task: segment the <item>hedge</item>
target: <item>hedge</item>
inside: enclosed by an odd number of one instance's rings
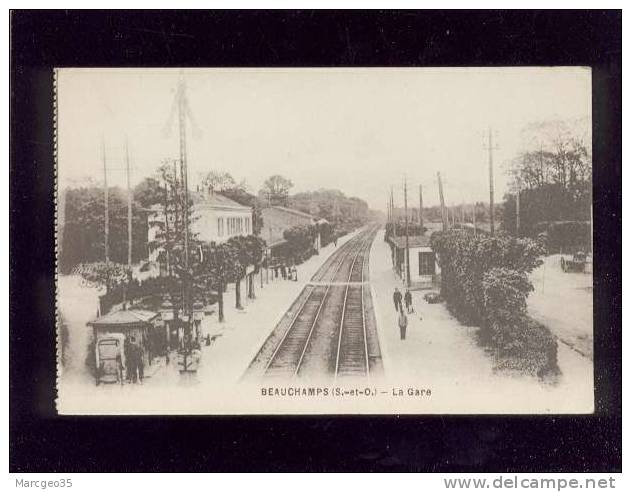
[[[551,252],[566,252],[580,250],[587,251],[591,251],[591,223],[583,221],[560,221],[558,222],[546,222],[538,223],[535,229],[538,233],[543,233],[546,239],[548,250]]]
[[[557,342],[549,329],[529,318],[526,303],[527,297],[533,289],[527,274],[542,263],[541,256],[546,252],[542,243],[529,239],[519,239],[505,235],[489,236],[475,236],[465,231],[452,230],[432,234],[431,245],[437,254],[441,267],[441,292],[451,313],[461,322],[479,327],[479,341],[492,349],[498,369],[514,369],[540,376],[557,372]]]

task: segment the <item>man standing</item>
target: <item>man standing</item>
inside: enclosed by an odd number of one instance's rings
[[[139,345],[135,345],[136,351],[136,366],[137,366],[139,382],[142,384],[144,377],[144,352],[141,346]]]
[[[400,330],[400,338],[401,340],[405,340],[406,336],[406,330],[408,322],[408,319],[405,313],[401,308],[401,310],[398,319],[398,323]]]
[[[402,305],[402,295],[397,286],[395,289],[393,296],[393,300],[396,312],[403,312]]]
[[[413,312],[412,299],[411,293],[410,292],[407,288],[404,296],[404,300],[407,312],[409,314]]]
[[[130,342],[126,351],[127,377],[128,381],[131,383],[135,383],[137,380],[137,363],[135,345],[135,337],[130,337]]]
[[[124,353],[126,368],[126,378],[127,382],[131,382],[131,372],[133,363],[132,359],[131,348],[131,344],[128,336],[125,336],[124,345]]]

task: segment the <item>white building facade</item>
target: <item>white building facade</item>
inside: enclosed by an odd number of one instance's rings
[[[240,204],[216,192],[193,194],[193,204],[191,208],[192,219],[191,224],[191,232],[199,241],[222,243],[235,236],[245,236],[253,233],[252,214],[252,208]],[[163,248],[153,246],[160,234],[169,223],[173,223],[173,217],[169,217],[169,222],[165,221],[164,207],[156,205],[150,209],[149,216],[148,239],[149,247],[149,260],[156,263]]]

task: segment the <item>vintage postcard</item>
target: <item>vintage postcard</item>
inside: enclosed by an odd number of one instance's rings
[[[495,414],[592,413],[594,409],[593,351],[591,70],[583,67],[520,68],[114,69],[57,69],[56,73],[56,184],[58,413],[63,414]]]

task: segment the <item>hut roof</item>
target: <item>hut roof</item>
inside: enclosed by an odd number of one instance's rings
[[[416,236],[409,236],[409,248],[430,247],[430,236]],[[392,241],[397,248],[405,248],[406,246],[405,236],[397,236],[396,238],[392,238]]]
[[[155,319],[158,315],[158,313],[152,311],[137,309],[129,309],[127,310],[120,310],[109,313],[94,320],[89,322],[88,325],[93,326],[109,326],[136,325],[149,323]]]

